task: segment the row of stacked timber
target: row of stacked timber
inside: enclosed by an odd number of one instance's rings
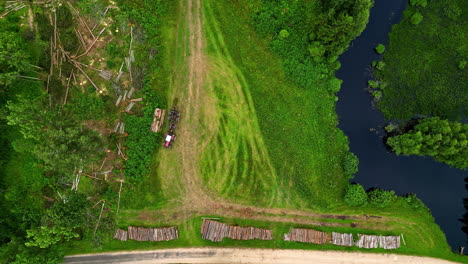
[[[331,239],[330,235],[327,233],[310,229],[296,229],[292,228],[287,234],[284,234],[284,240],[287,241],[292,241],[308,243],[320,244],[324,244],[330,241]]]
[[[178,231],[176,227],[149,228],[139,227],[135,227],[129,226],[127,231],[118,228],[115,232],[114,238],[122,241],[126,241],[127,239],[139,241],[166,241],[178,239]]]
[[[370,235],[366,235],[358,234],[359,239],[356,243],[356,247],[357,246],[361,248],[376,248],[378,247],[386,249],[396,249],[400,247],[400,236],[384,236]]]
[[[343,246],[353,246],[354,242],[353,237],[353,235],[349,233],[340,233],[332,232],[332,242],[334,245]]]
[[[314,230],[310,229],[291,229],[288,234],[284,234],[284,241],[291,241],[308,243],[319,244],[324,244],[330,242],[335,245],[342,246],[347,246],[349,247],[355,245],[361,248],[373,248],[396,249],[400,247],[400,236],[388,236],[366,235],[358,234],[358,240],[355,244],[354,240],[353,235],[349,233],[340,233],[332,232],[331,237],[329,233]]]
[[[264,240],[272,240],[272,230],[258,228],[252,227],[247,227],[231,226],[225,223],[220,222],[211,220],[204,219],[202,225],[201,229],[202,239],[209,240],[215,242],[219,242],[226,237],[237,240],[251,240],[255,239]]]
[[[358,240],[355,245],[361,248],[377,248],[378,246],[378,242],[379,240],[377,235],[366,235],[358,234]]]
[[[116,229],[115,233],[113,238],[118,240],[125,241],[128,239],[128,232],[125,230],[120,229]]]

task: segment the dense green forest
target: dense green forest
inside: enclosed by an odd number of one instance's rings
[[[468,80],[468,67],[465,67],[468,59],[468,53],[466,29],[468,25],[468,20],[466,14],[468,10],[468,3],[463,0],[434,0],[430,1],[412,1],[404,12],[402,21],[398,24],[393,26],[389,38],[389,44],[383,56],[383,64],[375,72],[384,96],[378,105],[388,119],[409,119],[417,115],[432,116],[438,116],[444,119],[460,120],[468,115],[466,84]]]

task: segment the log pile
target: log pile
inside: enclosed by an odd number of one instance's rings
[[[152,125],[151,126],[151,131],[155,132],[156,133],[160,131],[162,127],[164,119],[165,114],[165,110],[157,108],[156,108],[154,112],[154,116]]]
[[[207,220],[204,219],[202,225],[201,229],[202,237],[205,240],[209,240],[214,242],[218,242],[222,241],[222,239],[228,235],[229,227],[227,224],[215,221]]]
[[[128,232],[124,230],[120,229],[116,229],[115,233],[113,238],[118,240],[125,241],[127,240],[128,236]]]
[[[353,235],[349,233],[340,233],[332,232],[332,242],[334,245],[343,246],[353,246],[354,242],[353,237]]]
[[[240,240],[251,240],[255,239],[264,240],[272,240],[272,230],[258,228],[252,227],[247,227],[231,226],[220,222],[209,220],[204,219],[202,225],[201,231],[203,239],[208,240],[215,242],[220,242],[225,236],[231,239]]]
[[[284,235],[284,240],[287,241],[291,241],[302,242],[307,243],[322,244],[326,243],[331,240],[330,235],[327,233],[310,229],[296,229],[294,228],[289,231],[289,233]]]
[[[379,240],[379,236],[375,235],[366,235],[358,234],[359,241],[355,245],[361,248],[377,248],[378,246]]]
[[[400,247],[400,236],[379,236],[379,245],[381,248],[388,249],[396,249]]]
[[[121,229],[117,229],[115,233],[114,238],[119,240],[126,241],[127,239],[139,241],[165,241],[174,240],[178,238],[178,231],[176,227],[149,228],[129,226],[127,231]]]
[[[271,240],[272,238],[272,230],[263,229],[259,228],[249,227],[229,226],[228,236],[227,237],[231,239],[240,240],[250,240],[254,239],[265,240]]]

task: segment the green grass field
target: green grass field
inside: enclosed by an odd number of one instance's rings
[[[303,204],[314,207],[330,206],[340,202],[348,180],[343,176],[341,164],[342,158],[347,149],[347,141],[343,133],[336,127],[337,121],[334,106],[335,97],[329,95],[323,87],[311,90],[296,86],[285,76],[280,59],[269,51],[268,44],[250,27],[248,4],[242,1],[232,2],[204,1],[205,32],[207,41],[207,53],[212,64],[209,75],[208,88],[217,98],[218,129],[217,144],[209,144],[202,165],[203,175],[210,186],[225,196],[250,200],[255,197],[275,206],[299,206]]]

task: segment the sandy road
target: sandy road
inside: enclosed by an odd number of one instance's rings
[[[270,249],[251,249],[229,248],[181,248],[177,249],[172,249],[148,251],[142,251],[120,252],[100,254],[83,255],[67,256],[64,263],[77,264],[102,264],[106,263],[139,264],[176,263],[240,263],[297,264],[370,264],[382,264],[386,263],[405,264],[448,264],[453,262],[433,258],[388,254],[373,254],[367,253],[328,251],[285,250],[278,249],[274,250]]]

